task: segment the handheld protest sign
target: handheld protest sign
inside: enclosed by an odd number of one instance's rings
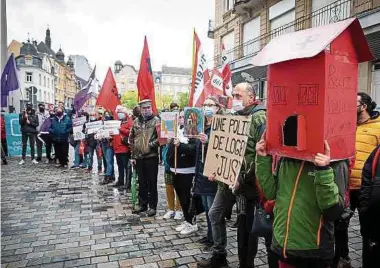
[[[85,134],[83,132],[83,126],[86,122],[86,117],[84,116],[82,117],[74,118],[72,122],[73,122],[73,132],[74,140],[81,140],[85,138]]]
[[[237,179],[243,162],[248,138],[248,134],[251,122],[251,117],[240,116],[216,115],[213,118],[211,132],[204,169],[204,176],[210,177],[215,175],[215,179],[229,185],[233,185]]]
[[[326,139],[331,147],[331,160],[347,159],[355,155],[356,120],[357,116],[356,111],[358,80],[358,63],[373,59],[358,19],[349,19],[340,22],[286,34],[274,39],[261,51],[254,57],[252,63],[257,66],[268,66],[267,78],[268,82],[267,125],[267,148],[269,154],[282,156],[309,161],[318,153],[324,152],[324,143]]]
[[[161,122],[161,126],[160,133],[161,133],[160,137],[168,139],[176,137],[177,130],[178,124],[178,112],[163,112],[160,114]]]
[[[184,136],[187,137],[192,137],[202,133],[204,124],[204,115],[203,108],[191,107],[185,107],[184,112]]]

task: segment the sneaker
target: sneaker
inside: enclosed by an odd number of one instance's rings
[[[35,159],[33,159],[32,162],[34,164],[38,164],[39,162]]]
[[[192,224],[187,223],[185,228],[179,233],[182,235],[188,235],[198,231],[198,227],[197,224],[192,225]]]
[[[60,164],[56,164],[55,167],[58,168],[63,166]]]
[[[79,167],[75,165],[74,165],[69,168],[71,169],[78,169]]]
[[[19,162],[19,165],[23,165],[25,162],[23,159]]]
[[[168,219],[172,218],[175,214],[175,212],[171,210],[168,210],[164,216],[163,215],[163,219]]]
[[[176,228],[177,233],[178,232],[181,232],[186,226],[187,221],[186,223],[185,221],[180,225]]]
[[[181,211],[176,211],[175,213],[174,220],[182,220],[183,216],[183,212]]]
[[[151,208],[151,210],[150,208],[147,212],[147,216],[149,217],[152,217],[156,215],[156,210]]]
[[[6,159],[4,159],[2,160],[3,164],[4,165],[8,165],[8,163]]]
[[[45,162],[45,164],[49,164],[50,162],[50,160],[48,158]]]
[[[227,268],[228,266],[226,258],[226,256],[220,255],[214,255],[209,259],[202,260],[197,262],[197,267],[204,268]]]

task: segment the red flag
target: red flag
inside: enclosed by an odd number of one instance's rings
[[[223,43],[221,48],[222,50],[222,74],[223,80],[224,96],[225,94],[228,98],[228,108],[231,108],[232,106],[232,82],[231,77],[232,79],[232,73],[230,67],[230,60],[227,55],[226,52],[224,45]]]
[[[120,100],[118,94],[118,92],[111,68],[109,68],[101,89],[97,98],[96,105],[96,106],[100,106],[104,108],[105,109],[110,110],[115,116],[115,110],[117,105],[120,105]]]
[[[193,50],[192,76],[192,83],[190,92],[189,97],[189,101],[188,106],[198,106],[203,104],[204,100],[205,92],[203,92],[205,89],[205,85],[209,79],[207,65],[206,57],[202,50],[200,41],[194,29]]]
[[[157,114],[157,111],[155,99],[155,89],[153,79],[150,56],[148,46],[147,39],[145,35],[144,42],[144,46],[141,58],[139,72],[137,80],[138,93],[138,97],[139,101],[146,99],[150,99],[152,102],[152,109],[154,114]]]

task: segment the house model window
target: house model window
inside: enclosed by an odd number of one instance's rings
[[[306,121],[304,116],[300,115],[292,115],[287,118],[284,123],[282,132],[283,140],[283,144],[284,146],[295,147],[298,149],[297,150],[301,151],[306,149]]]

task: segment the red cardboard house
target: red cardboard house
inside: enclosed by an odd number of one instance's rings
[[[271,41],[253,60],[253,65],[262,66],[268,65],[267,77],[268,81],[267,122],[267,143],[269,153],[309,161],[318,153],[324,153],[324,143],[326,139],[331,147],[331,160],[344,159],[355,155],[356,112],[358,77],[358,63],[374,59],[373,58],[358,19],[349,19],[337,23],[295,32],[281,36]]]

